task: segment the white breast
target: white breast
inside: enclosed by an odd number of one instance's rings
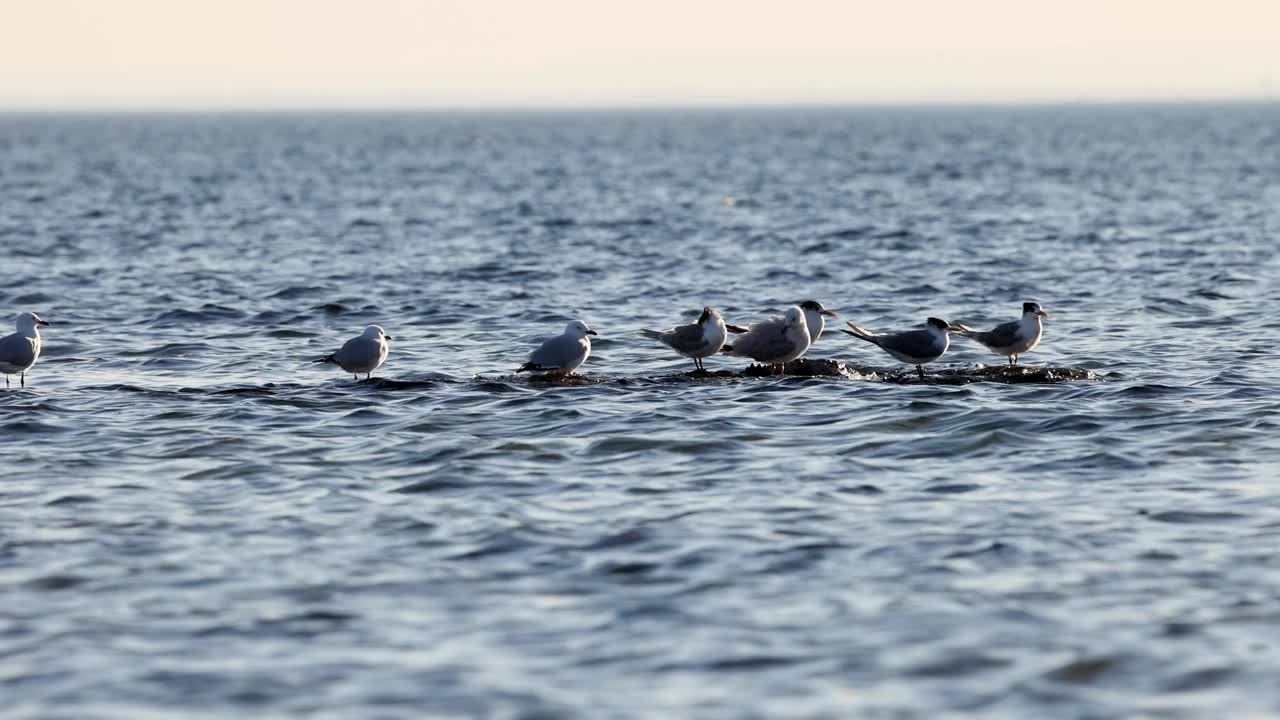
[[[804,309],[804,313],[810,336],[810,340],[811,344],[817,341],[820,337],[825,327],[825,323],[824,316],[817,312],[809,309]]]

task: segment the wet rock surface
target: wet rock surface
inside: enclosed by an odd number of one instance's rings
[[[773,366],[754,364],[740,371],[724,370],[707,371],[697,370],[679,374],[651,377],[609,378],[578,374],[564,376],[549,374],[527,376],[526,380],[531,385],[568,386],[584,386],[615,382],[672,382],[758,378],[834,378],[905,385],[960,385],[982,382],[1013,384],[1050,384],[1078,381],[1099,381],[1105,379],[1089,369],[1023,365],[982,365],[927,368],[922,379],[913,367],[889,368],[851,365],[842,361],[826,359],[802,359],[787,364],[782,375],[776,374]],[[477,376],[477,380],[513,379]]]

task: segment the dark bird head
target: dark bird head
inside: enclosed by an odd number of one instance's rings
[[[819,302],[815,300],[806,300],[798,304],[802,309],[818,313],[821,315],[828,317],[839,317],[838,314],[833,311],[828,310]]]
[[[710,307],[704,306],[701,314],[697,322],[700,325],[707,323],[720,314],[717,311]]]
[[[934,317],[927,318],[927,325],[945,331],[949,330],[952,326],[945,320]]]
[[[1052,316],[1042,309],[1038,302],[1025,302],[1023,305],[1023,315],[1031,314],[1047,318]]]

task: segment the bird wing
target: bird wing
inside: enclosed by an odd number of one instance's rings
[[[990,331],[975,333],[969,336],[990,347],[1006,347],[1017,343],[1020,338],[1020,324],[1016,321],[1000,324]]]
[[[932,333],[926,330],[911,330],[902,332],[876,336],[874,341],[881,347],[890,351],[913,357],[926,357],[937,353],[938,338]]]
[[[333,356],[334,361],[339,364],[350,365],[367,365],[375,363],[380,355],[381,345],[374,339],[363,336],[358,336],[347,341]]]
[[[733,344],[733,355],[746,356],[755,359],[781,357],[795,350],[795,342],[785,334],[785,319],[779,316],[772,316],[766,320],[754,323],[749,332],[738,337]]]
[[[566,335],[560,335],[547,340],[530,354],[529,363],[539,368],[546,369],[556,369],[574,366],[575,362],[582,353],[584,348],[583,343],[577,339]]]
[[[32,365],[36,358],[34,340],[15,333],[0,339],[0,366],[9,366],[17,369],[15,371],[24,370]]]
[[[694,353],[706,347],[706,340],[704,335],[703,326],[695,323],[676,327],[663,335],[662,341],[680,353]]]
[[[761,358],[776,358],[795,352],[796,346],[794,340],[781,331],[763,333],[752,348],[754,354]]]
[[[784,331],[785,323],[785,317],[778,315],[772,315],[765,319],[752,324],[749,329],[748,333],[754,333],[758,330],[766,332],[771,330],[780,334]]]

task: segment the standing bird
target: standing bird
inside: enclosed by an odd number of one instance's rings
[[[721,352],[733,356],[750,358],[758,362],[773,365],[775,373],[780,374],[785,371],[784,364],[802,356],[811,344],[803,310],[797,306],[792,306],[781,316],[771,316],[766,320],[752,324],[746,332],[737,337],[732,345],[724,345]]]
[[[357,381],[360,373],[366,374],[366,379],[371,378],[371,373],[383,364],[388,356],[390,336],[386,334],[380,325],[369,325],[360,336],[349,339],[337,352],[312,362],[336,364],[345,371],[354,375]]]
[[[25,372],[35,364],[41,353],[42,346],[38,326],[50,326],[50,323],[42,319],[34,313],[22,313],[16,317],[17,332],[0,339],[0,373],[5,374],[6,387],[9,387],[9,374],[20,374],[21,387],[25,387]]]
[[[840,317],[837,313],[826,309],[821,303],[815,300],[805,300],[797,305],[804,311],[807,327],[810,334],[811,345],[821,337],[825,327],[824,317]],[[726,325],[728,331],[737,334],[742,334],[748,332],[748,328],[736,325]]]
[[[704,307],[696,323],[681,325],[669,330],[659,331],[645,329],[640,331],[643,336],[656,340],[670,347],[681,355],[693,359],[696,370],[705,370],[703,359],[719,352],[726,341],[726,325],[720,313],[713,308]]]
[[[517,372],[531,371],[564,376],[571,374],[586,361],[591,351],[591,343],[587,336],[599,334],[579,319],[569,322],[562,334],[547,340],[531,353],[527,362],[519,368]]]
[[[1024,302],[1021,319],[1002,324],[988,331],[978,331],[961,324],[956,324],[953,328],[957,335],[977,341],[996,354],[1008,357],[1010,366],[1017,364],[1018,356],[1035,348],[1042,338],[1043,328],[1042,318],[1050,318],[1050,314],[1042,309],[1037,302]]]
[[[950,325],[947,321],[937,318],[929,317],[924,329],[890,333],[875,333],[848,322],[849,330],[841,328],[840,331],[876,345],[898,360],[916,366],[920,379],[924,378],[923,365],[939,359],[948,350]]]

